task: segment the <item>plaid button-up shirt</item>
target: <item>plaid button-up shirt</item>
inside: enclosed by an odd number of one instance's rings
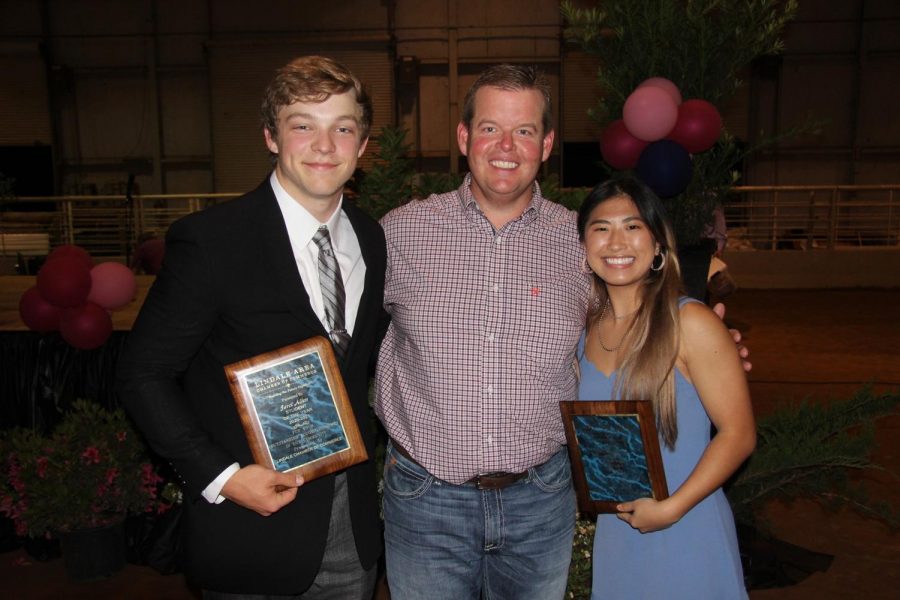
[[[459,190],[408,203],[386,215],[382,221],[388,244],[388,268],[384,303],[393,320],[381,348],[377,369],[375,409],[390,435],[435,477],[458,484],[476,475],[498,471],[521,472],[550,458],[566,442],[557,402],[576,399],[575,348],[584,327],[590,287],[589,279],[583,272],[583,249],[578,237],[574,213],[543,198],[536,183],[531,203],[521,216],[496,231],[475,202],[468,177]]]

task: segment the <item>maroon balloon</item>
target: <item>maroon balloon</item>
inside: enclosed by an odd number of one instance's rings
[[[600,143],[602,156],[609,165],[617,169],[631,169],[635,167],[641,154],[649,142],[638,139],[629,132],[623,120],[619,119],[610,123],[602,133]]]
[[[47,257],[45,263],[59,258],[65,257],[72,258],[76,258],[83,262],[86,268],[89,270],[93,267],[93,261],[91,258],[89,253],[82,247],[75,245],[62,245],[55,248]]]
[[[679,107],[678,118],[673,129],[666,138],[676,142],[683,146],[688,152],[693,154],[705,151],[713,146],[720,136],[722,128],[721,116],[715,106],[707,101],[699,99],[692,99],[683,102]]]
[[[55,306],[62,308],[79,306],[84,303],[91,289],[92,281],[89,269],[80,258],[72,256],[61,256],[46,262],[41,268],[37,276],[37,287],[44,299]]]
[[[31,330],[42,332],[56,331],[59,327],[60,317],[60,309],[45,301],[35,285],[24,292],[20,298],[19,307],[19,313],[22,320]]]
[[[112,332],[112,321],[108,311],[93,303],[89,302],[80,307],[67,309],[62,312],[59,330],[64,340],[76,348],[87,350],[96,348],[104,344]]]

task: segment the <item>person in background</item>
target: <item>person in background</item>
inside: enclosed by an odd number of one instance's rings
[[[593,598],[629,600],[635,598],[714,598],[718,600],[746,598],[733,516],[721,486],[749,456],[755,445],[755,426],[748,387],[737,349],[721,320],[706,305],[680,294],[681,281],[673,234],[659,199],[637,179],[619,178],[598,185],[585,200],[578,214],[578,227],[593,278],[587,326],[579,346],[580,400],[651,399],[659,430],[666,480],[671,494],[667,499],[637,498],[617,505],[618,513],[598,516],[593,553]],[[710,440],[710,425],[715,425],[716,434]]]
[[[722,257],[727,245],[728,236],[724,210],[723,206],[717,205],[713,212],[713,222],[707,229],[706,236],[715,241],[715,251],[711,259],[707,280],[707,303],[712,306],[721,302],[737,290],[737,285]]]
[[[373,461],[310,481],[255,465],[222,367],[315,336],[330,337],[369,456],[375,456],[368,406],[369,369],[383,331],[383,283],[387,257],[383,231],[374,220],[343,199],[343,190],[367,144],[372,114],[371,103],[359,80],[344,66],[324,56],[300,57],[281,68],[266,89],[262,108],[264,140],[274,159],[274,170],[254,191],[234,200],[185,217],[170,227],[166,243],[166,260],[145,301],[118,363],[118,388],[125,407],[153,448],[171,463],[182,480],[185,513],[182,523],[185,574],[207,599],[281,598],[370,600],[382,544]],[[323,274],[322,261],[331,265]]]

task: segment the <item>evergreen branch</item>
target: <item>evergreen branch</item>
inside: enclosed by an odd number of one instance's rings
[[[761,487],[752,493],[733,492],[734,488],[739,486],[746,487],[751,487],[750,483],[746,481],[742,481],[736,482],[730,491],[729,497],[734,499],[735,503],[748,505],[752,505],[761,500],[776,494],[778,492],[783,492],[787,486],[798,484],[815,477],[821,477],[823,469],[854,468],[861,470],[866,467],[854,465],[838,465],[828,467],[821,465],[815,466],[816,471],[807,471],[795,474],[787,477],[779,478],[767,485]]]
[[[871,505],[854,497],[833,492],[826,492],[819,495],[837,505],[847,505],[863,516],[884,521],[890,528],[895,529],[900,527],[900,518],[889,506]]]

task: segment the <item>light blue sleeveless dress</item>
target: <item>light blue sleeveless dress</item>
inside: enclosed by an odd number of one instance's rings
[[[721,487],[703,500],[672,526],[664,530],[643,534],[612,514],[598,516],[594,543],[592,600],[682,599],[701,600],[747,599],[733,516]],[[673,451],[660,442],[669,493],[674,493],[690,475],[710,441],[710,421],[694,387],[676,369],[676,404],[678,435]],[[584,336],[579,344],[581,376],[579,400],[606,400],[612,398],[616,373],[608,377],[584,357]],[[681,305],[690,300],[682,298]]]

